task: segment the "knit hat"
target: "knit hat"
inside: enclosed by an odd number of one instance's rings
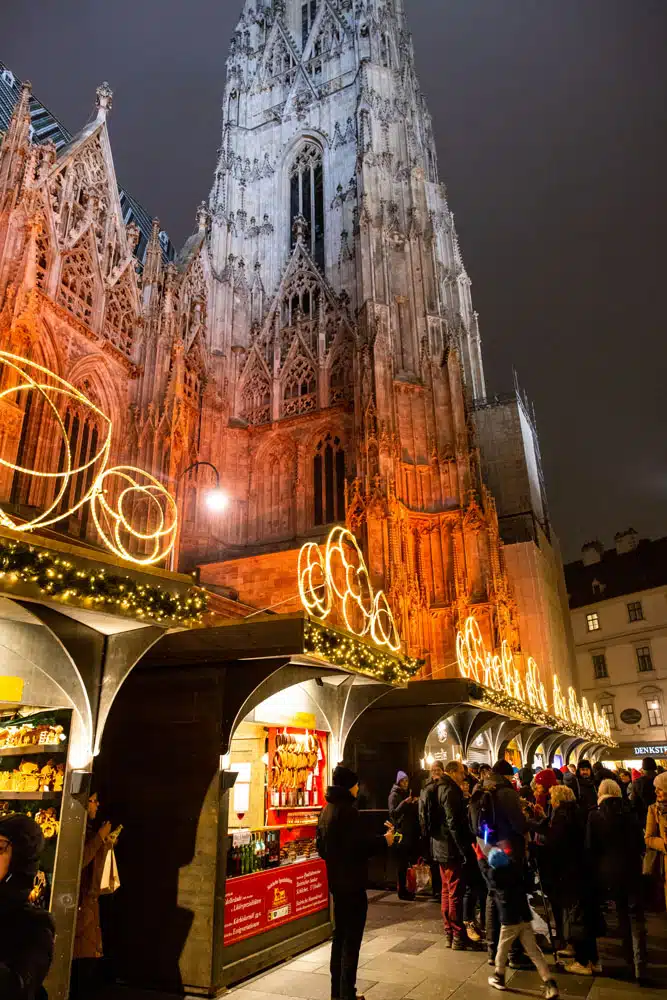
[[[645,771],[651,771],[655,772],[657,770],[657,766],[655,760],[651,757],[647,757],[642,760],[642,769]]]
[[[550,768],[543,768],[535,777],[535,782],[547,791],[558,783],[558,779],[554,771]]]
[[[355,786],[359,784],[359,779],[356,773],[352,770],[339,764],[335,769],[333,773],[332,780],[333,785],[349,791]]]
[[[493,765],[492,769],[493,773],[511,778],[514,773],[512,765],[507,760],[503,759],[504,760],[499,760]]]
[[[410,777],[402,770],[398,770],[396,777],[396,784],[400,784],[401,780],[406,780]]]
[[[592,771],[592,766],[590,760],[584,759],[579,761],[578,766],[578,770],[585,768]]]
[[[667,792],[667,772],[663,772],[655,777],[653,784],[654,789],[660,791]]]

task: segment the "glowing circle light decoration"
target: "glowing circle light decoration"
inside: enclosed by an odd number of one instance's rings
[[[30,410],[35,413],[38,402],[42,408],[41,427],[57,428],[57,437],[46,453],[58,463],[56,468],[43,470],[20,465],[17,457],[11,458],[0,455],[0,467],[27,477],[51,481],[54,485],[45,509],[28,521],[17,521],[0,508],[0,525],[19,533],[28,533],[54,524],[70,516],[89,502],[96,529],[107,546],[116,556],[139,565],[150,565],[160,562],[169,554],[176,540],[178,519],[176,502],[164,486],[148,472],[129,466],[108,467],[113,426],[111,419],[79,389],[36,362],[0,350],[0,399],[17,403],[22,393],[34,394]],[[96,450],[77,463],[63,414],[73,405],[84,422],[92,415],[97,433]],[[129,549],[133,542],[144,550],[142,555],[135,555]],[[26,404],[22,399],[21,420],[25,420]],[[138,527],[139,523],[147,526],[142,530]]]
[[[162,484],[147,472],[127,466],[120,466],[105,471],[97,478],[91,499],[91,510],[96,527],[108,548],[121,558],[132,561],[140,565],[150,565],[162,560],[170,553],[175,541],[178,520],[176,502]],[[135,557],[127,548],[123,540],[132,539],[147,543],[148,551],[142,558]],[[132,517],[138,507],[143,509],[143,519],[149,527],[142,532],[133,527]]]
[[[401,644],[396,623],[385,593],[381,590],[375,592],[372,586],[362,551],[354,535],[344,527],[335,527],[329,534],[324,551],[315,543],[306,543],[300,550],[298,562],[298,583],[301,602],[308,613],[322,620],[328,619],[336,606],[346,630],[360,637],[369,636],[378,647],[386,647],[393,652],[400,652]]]
[[[0,525],[18,532],[28,532],[51,525],[79,510],[91,498],[97,477],[107,464],[111,445],[112,424],[110,419],[78,389],[46,368],[32,361],[0,350],[0,400],[17,403],[21,393],[32,394],[31,410],[35,410],[40,402],[44,408],[43,425],[49,418],[59,435],[48,453],[56,458],[59,468],[47,471],[23,466],[0,455],[0,465],[14,473],[55,482],[54,495],[47,508],[27,522],[17,522],[0,509]],[[95,454],[82,464],[75,463],[62,413],[72,403],[81,409],[83,416],[93,415],[101,432],[97,435],[100,443]],[[63,509],[63,499],[72,494],[76,499]],[[24,401],[23,413],[27,405]]]
[[[503,641],[500,655],[487,651],[477,619],[471,616],[466,619],[463,629],[457,632],[456,652],[459,671],[462,676],[526,704],[532,709],[549,713],[549,707],[546,690],[540,678],[538,665],[532,656],[527,659],[525,674],[525,683],[508,643]],[[580,705],[574,687],[569,687],[567,700],[563,696],[558,675],[553,675],[553,715],[566,723],[572,723],[595,734],[610,738],[610,722],[594,703],[592,712],[585,697]]]

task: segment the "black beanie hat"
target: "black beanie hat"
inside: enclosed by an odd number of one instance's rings
[[[334,770],[332,779],[333,785],[343,788],[349,791],[356,785],[360,783],[357,774],[349,768],[339,765]]]
[[[646,771],[656,771],[657,769],[656,761],[651,757],[647,757],[642,760],[642,769]]]
[[[584,768],[592,771],[592,766],[590,760],[584,759],[579,761],[578,765],[578,769]]]
[[[493,773],[508,777],[513,777],[514,772],[511,764],[507,760],[503,759],[504,760],[499,760],[493,765],[492,769]]]
[[[28,816],[20,813],[10,813],[0,819],[0,835],[10,841],[12,848],[12,855],[9,873],[15,876],[24,875],[33,878],[38,869],[38,861],[44,847],[44,837],[38,824]]]

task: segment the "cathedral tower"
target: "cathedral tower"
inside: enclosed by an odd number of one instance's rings
[[[227,426],[209,435],[212,461],[222,461],[235,500],[220,553],[226,561],[208,569],[209,579],[237,586],[243,600],[258,601],[248,577],[248,555],[274,566],[303,539],[346,519],[364,540],[373,579],[387,588],[412,654],[424,656],[435,673],[452,661],[454,629],[475,604],[491,639],[511,635],[511,612],[502,568],[494,504],[483,488],[468,415],[472,402],[485,394],[479,332],[453,221],[438,174],[431,120],[415,74],[413,51],[401,0],[246,0],[227,62],[222,141],[210,199],[210,348],[225,366]]]

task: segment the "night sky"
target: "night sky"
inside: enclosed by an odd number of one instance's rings
[[[581,543],[596,536],[610,546],[614,532],[632,525],[644,536],[666,534],[667,475],[665,310],[658,289],[666,286],[664,242],[667,231],[667,58],[667,2],[657,0],[406,0],[416,51],[418,73],[434,119],[441,177],[446,182],[481,323],[488,390],[494,393],[512,388],[512,366],[535,406],[553,522],[567,558],[576,558]],[[196,205],[209,194],[220,136],[220,108],[228,43],[242,5],[240,0],[34,0],[29,4],[11,4],[1,17],[0,57],[73,132],[93,114],[95,87],[106,78],[115,92],[110,130],[118,179],[164,226],[178,246],[193,228]]]

